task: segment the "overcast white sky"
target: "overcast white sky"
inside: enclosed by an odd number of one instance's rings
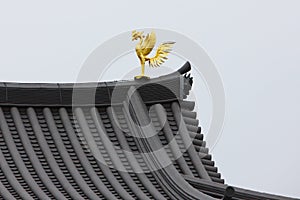
[[[223,132],[218,144],[212,152],[215,161],[227,183],[238,186],[287,196],[300,197],[300,147],[299,143],[300,137],[299,125],[300,121],[300,54],[300,0],[267,0],[187,1],[162,1],[152,0],[145,3],[141,1],[70,1],[28,1],[0,1],[0,81],[37,82],[70,82],[75,81],[81,66],[87,57],[98,45],[117,34],[138,28],[153,27],[174,30],[190,37],[204,48],[215,63],[223,80],[226,94],[226,120]],[[205,121],[199,112],[199,120]]]

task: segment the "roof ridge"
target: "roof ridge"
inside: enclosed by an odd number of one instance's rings
[[[133,80],[121,81],[99,82],[71,83],[28,83],[6,82],[0,83],[0,105],[31,106],[57,106],[61,105],[66,106],[78,105],[82,106],[93,105],[109,105],[113,102],[118,103],[118,99],[123,100],[128,89],[132,86],[137,87],[141,94],[145,103],[149,103],[174,100],[185,98],[191,88],[186,86],[192,84],[191,77],[186,75],[187,72],[191,70],[190,62],[186,62],[182,67],[175,72],[148,80]]]

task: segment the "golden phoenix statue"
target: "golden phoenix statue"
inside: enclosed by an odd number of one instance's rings
[[[159,45],[155,56],[151,58],[147,57],[153,49],[155,45],[156,41],[156,35],[154,31],[153,31],[145,36],[144,37],[143,32],[139,32],[135,30],[133,31],[132,32],[132,41],[136,40],[140,40],[137,44],[135,49],[141,65],[141,75],[137,76],[135,76],[135,79],[139,79],[144,78],[149,79],[149,77],[145,76],[145,62],[149,61],[149,66],[152,67],[157,67],[164,63],[168,58],[167,57],[171,50],[175,42],[165,42]]]

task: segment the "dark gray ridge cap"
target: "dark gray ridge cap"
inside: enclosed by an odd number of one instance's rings
[[[239,200],[250,200],[248,199],[255,200],[260,200],[264,199],[273,200],[300,200],[297,198],[285,197],[283,196],[271,194],[260,192],[250,190],[228,185],[226,184],[222,184],[214,182],[207,181],[202,179],[195,178],[183,175],[186,181],[188,182],[194,187],[207,194],[209,194],[219,198],[223,198],[227,188],[229,187],[233,187],[235,191],[234,190],[234,194],[232,198],[234,200],[238,199]]]
[[[164,102],[184,99],[188,95],[192,82],[192,77],[186,74],[191,70],[190,62],[186,62],[182,67],[175,72],[148,80],[132,80],[122,81],[100,82],[72,83],[28,83],[6,82],[0,82],[0,105],[15,106],[85,106],[95,105],[100,106],[115,104],[122,102],[125,99],[128,89],[132,86],[136,87],[142,97],[143,101],[147,104],[149,103]]]
[[[149,116],[146,113],[147,108],[143,102],[141,97],[134,87],[131,86],[129,94],[132,98],[128,98],[127,102],[124,102],[124,110],[127,117],[127,121],[131,124],[130,128],[132,133],[138,137],[135,138],[137,146],[141,148],[142,152],[153,152],[149,156],[145,156],[146,161],[153,170],[154,168],[159,169],[154,172],[155,175],[162,177],[160,184],[164,186],[164,190],[169,191],[173,195],[177,196],[180,199],[215,199],[207,195],[206,195],[187,184],[183,178],[178,172],[174,165],[169,165],[162,167],[165,161],[172,163],[170,159],[165,151],[161,151],[159,154],[154,152],[158,149],[163,149],[160,142],[157,134],[152,134],[155,132],[155,128],[150,123],[149,127],[151,128],[142,129],[133,125],[135,120],[139,125],[143,126],[147,125],[150,120]],[[153,135],[153,137],[145,138],[144,137],[149,134]],[[134,120],[130,119],[130,113],[131,113]]]

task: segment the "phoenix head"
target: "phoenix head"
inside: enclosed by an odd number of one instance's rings
[[[141,31],[143,32],[139,32],[135,30],[133,31],[132,32],[132,41],[136,40],[141,39],[144,37],[143,34],[145,32]]]

